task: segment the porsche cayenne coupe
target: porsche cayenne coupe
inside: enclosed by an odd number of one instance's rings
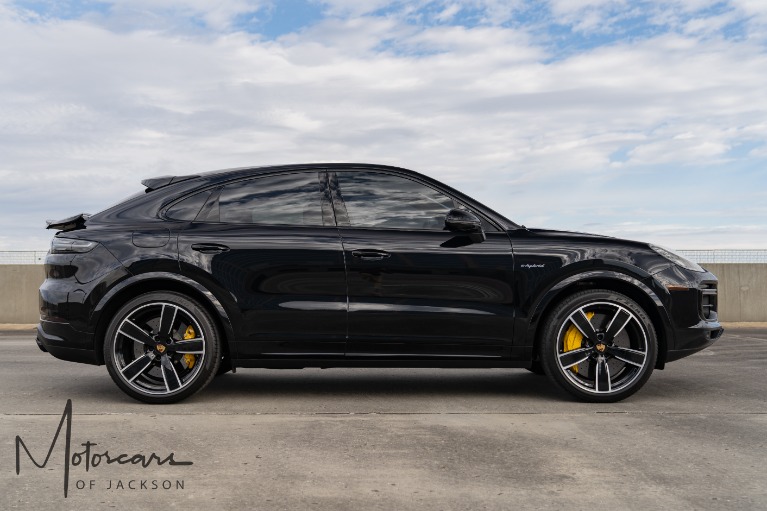
[[[115,383],[132,398],[151,403],[175,403],[203,389],[216,375],[239,368],[367,367],[524,368],[543,374],[582,401],[613,402],[633,394],[648,380],[653,370],[707,347],[723,333],[717,315],[717,277],[677,254],[650,244],[588,234],[528,228],[508,219],[453,188],[415,172],[399,168],[364,164],[309,164],[238,169],[143,180],[145,190],[100,213],[50,221],[48,227],[57,230],[45,262],[46,278],[40,289],[39,347],[60,359],[106,366]]]

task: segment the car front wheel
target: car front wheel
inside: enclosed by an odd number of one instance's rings
[[[637,303],[623,294],[607,290],[588,290],[573,295],[567,298],[552,311],[544,328],[540,346],[541,361],[548,377],[570,393],[582,400],[593,402],[614,402],[626,398],[641,388],[649,378],[655,365],[657,356],[657,338],[651,320]]]
[[[220,344],[218,332],[211,317],[199,303],[181,294],[173,292],[151,292],[139,296],[126,303],[114,316],[108,328],[104,344],[104,357],[109,373],[117,385],[126,393],[135,399],[149,403],[170,403],[180,401],[204,388],[217,373],[220,362]]]

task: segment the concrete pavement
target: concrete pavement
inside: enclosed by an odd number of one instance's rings
[[[597,405],[574,402],[545,379],[522,370],[396,369],[263,370],[247,369],[217,378],[203,393],[178,405],[150,406],[131,401],[116,388],[104,368],[66,363],[39,351],[29,333],[0,332],[0,509],[225,509],[291,510],[430,509],[762,509],[767,508],[767,399],[764,378],[767,361],[767,329],[730,329],[714,347],[655,372],[641,392],[619,404]],[[15,471],[15,439],[18,434],[38,462],[44,459],[69,398],[73,404],[71,435],[72,454],[83,451],[85,442],[93,442],[92,453],[173,456],[194,465],[107,464],[104,457],[98,466],[71,465],[68,498],[63,499],[64,430],[45,469],[37,469],[22,449],[19,476]]]

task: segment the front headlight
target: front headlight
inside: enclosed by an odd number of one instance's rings
[[[77,253],[86,253],[93,249],[97,244],[97,242],[71,238],[64,238],[54,237],[51,243],[51,247],[50,254]]]
[[[650,244],[649,247],[658,254],[675,264],[690,271],[699,272],[704,272],[707,271],[696,263],[691,261],[680,255],[673,252],[673,251],[654,245]]]

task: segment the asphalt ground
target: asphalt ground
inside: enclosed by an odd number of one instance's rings
[[[767,509],[767,328],[730,328],[714,346],[655,373],[639,393],[617,404],[597,405],[575,402],[543,378],[519,369],[328,369],[280,370],[246,369],[217,378],[206,390],[181,404],[161,406],[139,404],[118,391],[104,368],[64,362],[38,351],[31,332],[0,332],[0,509],[43,510],[129,509],[372,510],[443,509],[447,510],[578,509]],[[71,441],[68,494],[64,499],[66,421],[46,467],[37,469],[22,447],[16,475],[16,436],[20,437],[38,463],[43,463],[69,398],[72,402]],[[165,458],[172,452],[176,462],[191,461],[192,465],[109,463],[105,457],[91,455],[87,472],[82,453],[90,441],[89,452],[127,461],[135,454]]]

